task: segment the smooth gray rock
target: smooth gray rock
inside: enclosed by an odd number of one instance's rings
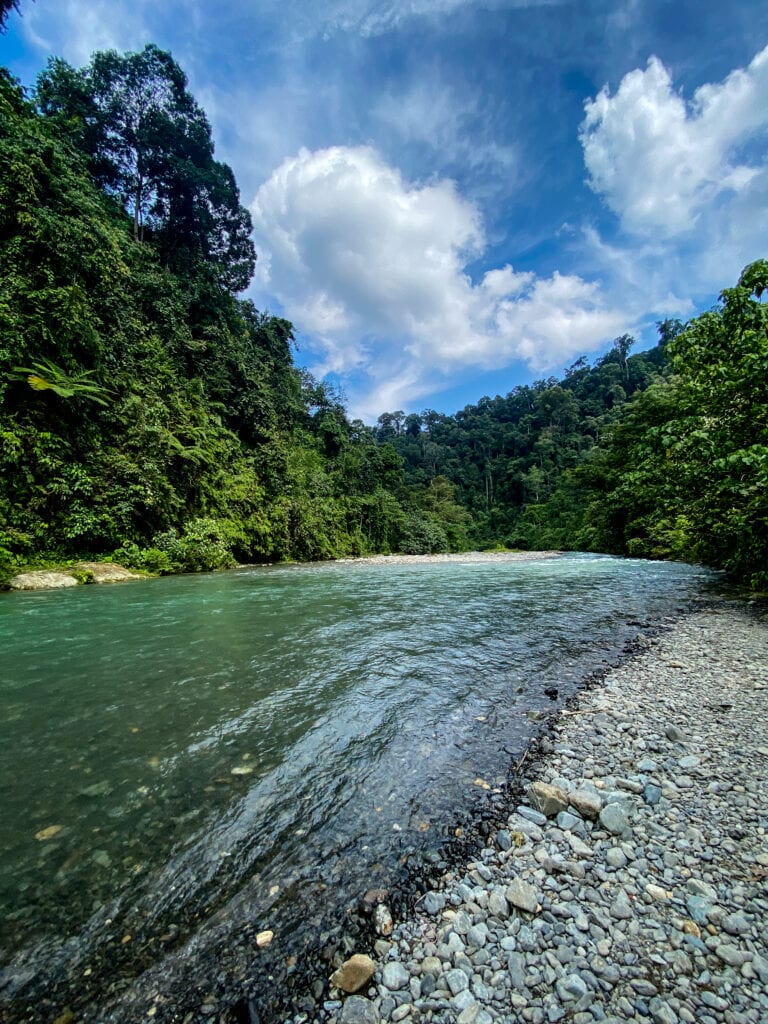
[[[398,991],[407,987],[410,979],[410,973],[402,964],[396,961],[390,961],[384,965],[382,972],[382,984],[391,991]]]
[[[443,910],[446,904],[445,896],[441,893],[435,892],[427,892],[423,900],[422,904],[426,913],[435,916]]]
[[[455,968],[446,973],[445,979],[452,995],[456,996],[467,989],[469,985],[469,980],[466,973],[458,968]]]
[[[599,817],[600,824],[609,832],[615,835],[626,836],[630,831],[630,823],[626,812],[622,806],[618,803],[609,803],[601,811]]]
[[[527,805],[519,805],[516,809],[516,813],[523,818],[536,825],[543,826],[547,824],[547,819],[545,815],[539,811]]]

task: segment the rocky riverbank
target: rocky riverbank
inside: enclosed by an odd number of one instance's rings
[[[761,1024],[768,1019],[768,705],[768,623],[738,607],[728,604],[684,617],[668,634],[640,638],[641,653],[576,698],[539,746],[543,756],[522,767],[527,801],[513,810],[471,864],[445,874],[440,886],[417,900],[410,917],[376,943],[375,957],[351,983],[337,973],[335,983],[359,991],[349,995],[333,988],[316,1022],[366,1024],[389,1021],[491,1024],[495,1021],[537,1024],[648,1021],[659,1024]]]
[[[393,565],[455,563],[516,562],[526,562],[558,557],[563,553],[561,551],[477,551],[467,552],[412,555],[404,554],[366,556],[361,558],[338,559],[339,563],[359,563]]]

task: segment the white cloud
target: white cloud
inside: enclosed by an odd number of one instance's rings
[[[60,56],[76,66],[86,64],[95,51],[113,49],[120,51],[142,48],[149,38],[146,15],[151,13],[152,4],[145,0],[136,0],[130,6],[110,0],[92,0],[87,5],[80,0],[37,0],[24,6],[21,24],[23,31],[33,45],[42,51]]]
[[[442,180],[419,185],[408,183],[370,147],[336,147],[312,152],[305,149],[282,163],[260,189],[252,205],[258,246],[262,253],[256,282],[278,299],[301,332],[306,332],[321,361],[316,372],[363,373],[369,381],[368,394],[349,394],[357,412],[373,416],[386,407],[403,405],[449,384],[470,368],[492,370],[522,359],[537,372],[561,365],[577,354],[594,349],[629,327],[625,314],[608,306],[597,285],[574,276],[556,274],[546,279],[505,266],[488,272],[474,284],[465,268],[484,251],[485,239],[478,210],[458,194],[452,181]]]
[[[674,90],[669,71],[653,56],[644,70],[636,69],[625,76],[613,97],[606,86],[594,100],[587,102],[580,135],[591,186],[617,215],[626,231],[638,235],[681,235],[696,229],[703,215],[712,216],[756,188],[762,191],[767,170],[764,145],[759,153],[749,153],[750,143],[765,137],[768,126],[768,47],[760,52],[746,69],[734,70],[722,83],[701,85],[689,104]]]

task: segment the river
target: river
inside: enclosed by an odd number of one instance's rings
[[[415,859],[436,862],[464,816],[501,791],[541,717],[562,703],[585,675],[616,660],[628,640],[699,596],[713,576],[697,567],[572,554],[550,559],[409,564],[346,563],[248,568],[222,573],[0,597],[2,719],[0,723],[0,907],[1,935],[0,1012],[4,1021],[50,1021],[70,1011],[86,1020],[141,1020],[152,1007],[155,1021],[173,1020],[182,1003],[193,1011],[211,1007],[238,987],[252,996],[265,1020],[277,1013],[291,977],[343,934],[345,909],[370,885],[389,886]],[[268,929],[276,935],[269,948],[257,948],[255,935]]]

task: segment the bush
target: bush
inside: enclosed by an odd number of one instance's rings
[[[402,528],[399,547],[401,552],[405,554],[430,554],[446,552],[449,550],[448,538],[444,530],[437,524],[419,512],[409,515],[406,519]]]
[[[154,539],[157,550],[168,558],[172,570],[178,572],[200,572],[231,568],[236,564],[228,543],[226,525],[218,521],[207,518],[196,518],[186,525],[180,537],[174,530],[157,535]]]

